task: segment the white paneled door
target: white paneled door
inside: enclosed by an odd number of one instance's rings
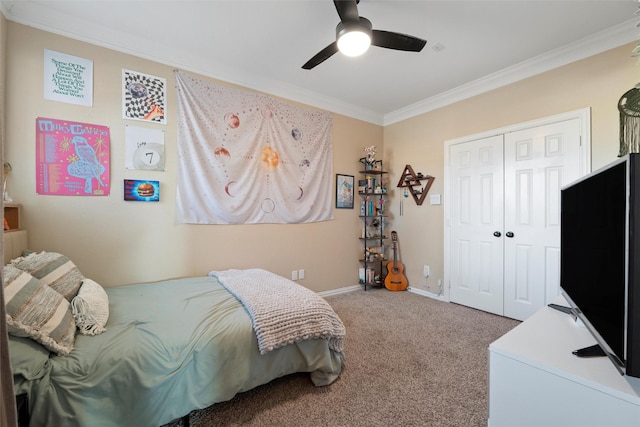
[[[524,320],[560,294],[560,190],[562,186],[580,177],[580,135],[579,120],[576,119],[505,134],[505,248],[504,279],[505,283],[504,316]]]
[[[503,232],[503,136],[501,135],[450,146],[450,172],[451,194],[448,198],[450,205],[450,222],[451,226],[450,241],[451,258],[450,299],[455,302],[497,314],[503,314],[503,254],[504,250],[503,239],[495,234]]]
[[[520,320],[524,320],[559,295],[560,188],[587,172],[581,147],[581,120],[576,118],[505,133],[500,135],[449,145],[449,243],[449,280],[451,301]]]

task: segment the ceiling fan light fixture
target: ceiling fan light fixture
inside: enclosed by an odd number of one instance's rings
[[[369,35],[360,31],[352,31],[344,34],[338,41],[338,47],[341,53],[347,56],[354,57],[361,55],[367,51],[371,42]]]
[[[357,6],[359,0],[332,0],[341,19],[336,28],[335,40],[315,55],[303,65],[301,69],[310,70],[322,63],[338,52],[342,53],[346,56],[357,56],[363,54],[371,44],[383,48],[409,52],[420,52],[426,44],[426,40],[416,37],[391,31],[373,30],[371,22],[367,19],[359,16]]]
[[[366,52],[371,44],[372,25],[370,21],[365,18],[360,17],[360,21],[351,23],[339,23],[336,30],[338,48],[340,52],[347,56],[353,57],[361,55]]]

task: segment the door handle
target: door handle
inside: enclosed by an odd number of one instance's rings
[[[506,237],[512,238],[514,237],[514,233],[510,231],[506,233]]]
[[[496,231],[492,234],[496,237],[501,237],[501,233],[498,231]]]

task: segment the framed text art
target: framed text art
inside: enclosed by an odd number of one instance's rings
[[[44,51],[44,98],[50,100],[86,106],[92,106],[93,98],[93,61],[88,59],[78,57],[46,49]]]
[[[336,174],[336,208],[354,209],[354,176],[348,175]]]

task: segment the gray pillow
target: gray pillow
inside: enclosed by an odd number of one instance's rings
[[[3,282],[8,330],[9,334],[21,337],[30,337],[58,355],[67,355],[72,351],[75,340],[76,325],[70,309],[70,303],[60,294],[38,279],[8,263],[3,268]]]
[[[84,278],[82,274],[72,261],[64,255],[53,252],[44,252],[34,253],[12,260],[10,263],[19,269],[29,273],[36,278],[41,280],[66,298],[69,302],[76,296]]]

